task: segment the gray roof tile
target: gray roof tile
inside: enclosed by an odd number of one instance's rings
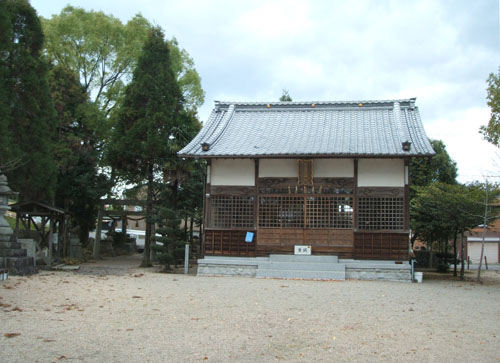
[[[185,157],[270,157],[289,156],[293,157],[328,156],[393,156],[397,157],[410,156],[432,156],[434,152],[425,133],[414,98],[405,100],[333,102],[290,102],[258,103],[216,102],[215,108],[199,133],[178,155]],[[411,141],[411,148],[409,152],[401,148],[404,141]],[[201,143],[207,143],[211,146],[208,151],[202,151]]]

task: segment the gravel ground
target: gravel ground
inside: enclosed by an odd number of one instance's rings
[[[481,284],[439,279],[425,279],[423,284],[348,280],[344,282],[239,278],[235,277],[199,277],[188,275],[156,273],[154,269],[139,269],[139,255],[131,257],[109,259],[92,264],[86,264],[77,272],[43,272],[31,277],[12,277],[0,283],[0,362],[54,362],[67,360],[89,362],[190,362],[194,361],[235,362],[283,361],[300,362],[473,362],[496,362],[500,360],[500,273],[493,271],[483,272],[485,282]]]

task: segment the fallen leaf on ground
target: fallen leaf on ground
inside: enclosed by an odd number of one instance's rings
[[[135,278],[140,277],[144,276],[144,274],[142,273],[138,274],[134,274],[133,277],[137,277]]]
[[[17,311],[21,312],[24,310],[18,307],[16,307],[11,310],[13,311]]]
[[[9,338],[11,338],[21,335],[20,333],[6,333],[5,332],[4,337]]]
[[[143,298],[140,296],[132,296],[132,298]]]
[[[53,342],[56,340],[48,339],[43,339],[43,342]]]
[[[66,356],[62,355],[59,357],[55,359],[58,360],[66,359]]]

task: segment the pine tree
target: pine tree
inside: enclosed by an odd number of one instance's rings
[[[112,165],[130,182],[140,183],[146,180],[147,190],[146,223],[146,234],[144,256],[141,266],[146,267],[151,265],[150,258],[150,245],[153,221],[153,189],[155,178],[160,178],[164,163],[176,155],[171,150],[172,133],[183,120],[183,98],[171,67],[170,54],[168,43],[164,39],[163,31],[155,27],[150,33],[139,58],[131,83],[127,86],[109,148],[109,159]]]
[[[20,160],[20,166],[16,169],[7,174],[11,187],[20,192],[20,199],[52,200],[54,193],[56,176],[51,144],[55,129],[55,114],[50,95],[47,79],[48,68],[41,52],[44,38],[40,22],[36,12],[26,0],[3,0],[2,5],[2,18],[0,22],[5,31],[0,37],[2,43],[0,47],[2,65],[1,69],[2,77],[0,100],[0,108],[4,109],[1,131],[7,130],[7,136],[2,141],[7,143],[6,153],[0,155],[0,165],[16,160]]]

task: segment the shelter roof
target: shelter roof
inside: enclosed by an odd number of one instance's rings
[[[62,215],[67,214],[71,214],[70,212],[63,209],[52,206],[41,202],[35,201],[26,201],[10,205],[12,211],[18,213],[25,213],[29,214],[33,216],[42,216],[50,214],[57,214]]]
[[[200,132],[189,144],[177,154],[182,157],[200,157],[204,158],[225,157],[356,157],[388,157],[431,156],[435,154],[423,128],[418,109],[415,105],[415,98],[398,100],[378,101],[295,102],[216,102],[212,113]],[[402,144],[410,142],[410,150],[404,151]]]

